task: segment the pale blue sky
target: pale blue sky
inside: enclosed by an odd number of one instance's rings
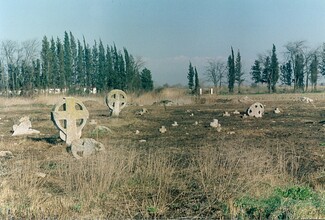
[[[111,45],[115,42],[117,48],[121,49],[125,46],[133,56],[140,56],[146,62],[146,66],[152,71],[154,81],[160,84],[166,83],[173,84],[179,83],[187,84],[186,76],[189,60],[197,68],[201,79],[208,59],[217,58],[226,59],[230,53],[230,47],[233,46],[235,52],[239,49],[241,53],[244,69],[248,73],[253,62],[259,53],[264,53],[272,48],[272,43],[276,45],[279,59],[282,59],[283,46],[290,41],[307,40],[307,45],[313,48],[321,45],[325,40],[325,0],[319,0],[0,0],[0,41],[9,39],[20,42],[31,39],[41,40],[44,35],[63,38],[64,31],[71,31],[75,37],[81,40],[84,35],[87,42],[92,44],[94,40],[102,39],[103,43]]]

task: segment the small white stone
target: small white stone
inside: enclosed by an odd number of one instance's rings
[[[145,143],[147,141],[144,139],[139,140],[140,143]]]
[[[236,110],[232,113],[235,115],[239,115],[240,113],[240,112]]]
[[[178,124],[175,120],[174,123],[171,125],[174,127],[178,126]]]
[[[198,121],[196,121],[195,120],[194,125],[198,125]]]
[[[135,134],[139,134],[140,132],[141,131],[137,130],[136,129]]]

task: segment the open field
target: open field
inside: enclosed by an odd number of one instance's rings
[[[94,218],[111,219],[182,218],[288,218],[325,218],[325,130],[325,93],[260,95],[247,95],[253,101],[243,102],[238,101],[245,96],[235,95],[206,95],[200,98],[195,98],[177,90],[166,90],[159,93],[146,94],[139,97],[133,95],[130,99],[131,105],[122,110],[119,118],[110,118],[103,96],[80,97],[90,113],[90,119],[95,119],[98,124],[110,128],[111,132],[97,130],[95,125],[86,124],[81,137],[91,137],[106,145],[106,150],[90,157],[79,160],[75,160],[59,137],[59,133],[50,118],[50,112],[54,105],[61,97],[48,96],[31,99],[0,99],[0,150],[10,150],[15,157],[9,158],[0,158],[0,218],[19,218],[90,219]],[[25,115],[30,116],[33,128],[41,131],[41,135],[11,137],[12,125]],[[256,100],[266,106],[263,118],[242,118],[238,115],[222,117],[224,110],[232,113],[235,109],[242,113]],[[208,125],[215,117],[223,127],[220,133]],[[297,101],[299,96],[306,96],[314,99],[315,106]],[[171,100],[175,105],[167,106],[159,104],[163,100]],[[149,113],[142,115],[135,115],[141,108],[147,108]],[[162,125],[166,126],[167,132],[161,135],[158,130]],[[281,114],[273,114],[274,107],[280,107]],[[180,126],[170,126],[176,120]],[[137,129],[140,133],[134,134]]]

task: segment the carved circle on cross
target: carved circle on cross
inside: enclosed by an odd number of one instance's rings
[[[107,94],[105,100],[107,106],[113,111],[113,115],[119,115],[120,110],[124,108],[126,105],[127,101],[127,97],[125,92],[121,90],[115,89],[114,89]]]
[[[81,130],[86,124],[86,122],[89,116],[89,112],[81,101],[75,98],[71,97],[66,97],[57,104],[55,106],[52,112],[52,119],[55,124],[60,131],[60,138],[65,141],[69,146],[73,140],[80,139],[81,135]]]

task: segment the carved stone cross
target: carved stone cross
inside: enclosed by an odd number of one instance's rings
[[[108,107],[112,110],[112,116],[119,116],[120,111],[126,106],[127,101],[127,97],[125,92],[124,91],[115,89],[109,92],[106,97],[106,103]]]
[[[77,139],[80,139],[81,135],[81,131],[83,127],[84,127],[89,116],[89,112],[81,101],[72,97],[66,97],[57,104],[54,108],[52,112],[52,119],[55,124],[60,131],[60,138],[65,141],[70,146],[71,142]]]

